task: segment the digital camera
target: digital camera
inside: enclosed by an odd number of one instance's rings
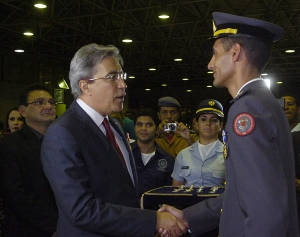
[[[166,123],[168,124],[164,125],[164,131],[172,131],[173,132],[177,130],[177,123]]]

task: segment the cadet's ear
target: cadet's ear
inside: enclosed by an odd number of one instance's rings
[[[235,43],[232,47],[233,53],[233,61],[237,61],[240,56],[242,48],[240,44],[239,43]]]

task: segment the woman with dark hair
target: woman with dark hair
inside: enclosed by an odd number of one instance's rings
[[[8,111],[6,118],[7,128],[7,133],[12,133],[21,129],[23,126],[25,122],[24,118],[20,115],[20,112],[19,112],[17,107],[15,107]]]
[[[3,132],[3,136],[4,135],[10,134],[21,129],[24,125],[25,121],[23,117],[20,114],[17,107],[13,107],[15,108],[10,109],[7,114],[6,117],[6,131]],[[0,196],[0,237],[7,235],[5,234],[5,230],[9,228],[8,226],[6,214],[7,215],[2,203],[2,199]]]
[[[204,186],[208,187],[219,186],[223,186],[225,179],[225,166],[223,154],[223,144],[218,140],[218,135],[223,126],[224,113],[222,104],[216,100],[212,99],[208,99],[201,102],[199,105],[195,115],[199,136],[198,134],[199,140],[192,145],[184,149],[177,155],[172,175],[173,179],[172,185],[175,186],[184,185],[189,187],[192,185],[196,187]]]

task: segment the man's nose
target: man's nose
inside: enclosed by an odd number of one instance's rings
[[[120,81],[119,85],[121,85],[121,88],[125,88],[126,89],[127,88],[127,84],[126,83],[123,79],[119,79],[119,83]]]

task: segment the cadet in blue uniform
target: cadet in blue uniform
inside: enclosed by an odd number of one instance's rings
[[[137,139],[132,145],[132,150],[135,161],[137,171],[138,179],[138,187],[139,197],[141,197],[143,193],[152,189],[164,186],[171,185],[172,183],[171,172],[172,174],[175,159],[168,153],[161,148],[155,141],[155,135],[157,131],[159,123],[159,119],[157,114],[154,110],[150,109],[141,109],[137,114],[134,123],[134,129]]]
[[[183,185],[188,186],[194,185],[195,187],[204,186],[208,187],[219,186],[223,186],[225,179],[225,168],[223,154],[223,144],[218,140],[218,135],[222,128],[224,115],[223,111],[223,107],[220,102],[212,99],[208,99],[201,102],[198,107],[195,116],[197,123],[197,127],[199,131],[199,140],[192,145],[182,150],[177,156],[175,162],[173,173],[172,172],[173,181],[172,185],[175,186]]]
[[[221,13],[213,13],[214,23],[214,37],[209,41],[213,43],[213,55],[208,67],[213,73],[215,87],[226,87],[233,98],[231,107],[229,111],[226,127],[223,138],[227,148],[224,152],[226,181],[225,192],[216,199],[208,199],[182,211],[163,205],[162,211],[167,210],[180,217],[190,229],[193,237],[219,225],[219,236],[224,237],[295,237],[299,236],[296,207],[295,182],[295,172],[292,141],[289,124],[285,115],[277,100],[260,77],[260,75],[270,56],[272,42],[279,40],[285,34],[282,28],[274,24],[255,19]]]

